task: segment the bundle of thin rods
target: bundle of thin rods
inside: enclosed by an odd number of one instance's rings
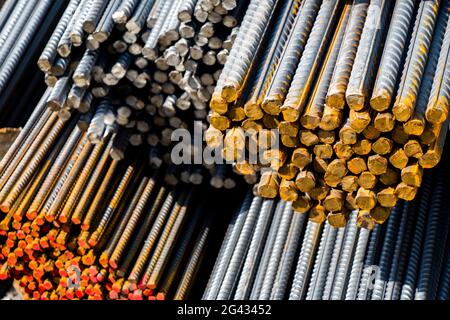
[[[257,141],[264,152],[258,163],[245,160],[236,165],[241,174],[253,174],[262,170],[257,193],[264,198],[274,198],[278,195],[286,201],[293,201],[294,210],[301,212],[312,211],[316,222],[320,223],[327,219],[332,226],[343,227],[349,218],[349,212],[356,209],[368,212],[375,223],[383,223],[399,199],[413,200],[422,181],[423,169],[434,167],[439,162],[448,128],[448,114],[450,91],[450,44],[449,1],[382,0],[324,1],[309,0],[299,1],[251,1],[212,97],[211,104],[211,126],[208,130],[209,145],[224,140],[231,158],[237,160],[239,155],[246,154],[247,136]],[[266,150],[265,145],[279,133],[280,147]]]
[[[121,145],[122,149],[116,156],[123,157],[128,144],[147,148],[151,164],[158,167],[162,162],[170,163],[173,130],[183,128],[193,131],[195,119],[200,121],[200,132],[207,128],[206,109],[214,86],[233,43],[238,24],[248,2],[244,0],[238,4],[233,0],[169,0],[165,1],[149,0],[70,0],[37,62],[39,67],[45,74],[45,81],[53,89],[47,100],[48,106],[65,118],[79,112],[83,114],[82,120],[88,127],[88,140],[95,141],[101,134],[103,123],[115,125],[117,145]],[[172,168],[172,176],[176,179],[197,184],[201,183],[204,176],[212,175],[211,184],[217,188],[233,188],[236,184],[231,169],[221,165],[197,166],[188,165]],[[200,179],[189,179],[197,175]],[[191,149],[195,147],[192,140]]]
[[[24,124],[45,89],[42,73],[39,72],[36,62],[68,1],[64,0],[59,1],[43,0],[7,0],[0,10],[0,127],[18,127]]]
[[[366,219],[354,210],[350,215],[350,222],[345,228],[335,228],[327,222],[317,223],[310,216],[293,211],[291,202],[262,198],[249,193],[238,210],[233,216],[202,299],[242,299],[339,300],[415,300],[435,299],[446,300],[450,298],[450,238],[448,234],[450,223],[449,191],[446,185],[449,175],[448,169],[441,165],[424,176],[424,182],[416,199],[410,202],[401,200],[392,210],[391,217],[385,225],[377,225],[371,230],[357,227],[361,219]]]
[[[45,94],[24,128],[0,163],[0,250],[0,280],[12,276],[24,290],[24,298],[37,299],[145,299],[187,299],[191,293],[195,283],[196,275],[211,243],[211,232],[216,215],[220,210],[209,211],[212,204],[226,207],[225,199],[216,197],[206,188],[211,196],[205,199],[203,187],[195,187],[180,183],[174,186],[164,182],[164,177],[169,172],[162,166],[154,171],[146,162],[140,149],[131,151],[130,160],[117,160],[110,156],[114,151],[114,130],[109,125],[95,144],[90,142],[87,132],[77,127],[77,116],[65,121],[47,108]]]

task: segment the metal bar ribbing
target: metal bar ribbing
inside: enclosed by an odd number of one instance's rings
[[[41,98],[33,112],[30,116],[29,120],[15,139],[13,143],[10,147],[7,152],[3,157],[0,162],[0,176],[4,174],[4,169],[14,160],[20,149],[26,143],[27,139],[33,131],[34,128],[39,119],[43,114],[45,110],[47,97],[50,92],[50,89],[47,89],[45,93]]]
[[[392,263],[387,282],[383,300],[397,300],[400,293],[400,285],[406,261],[406,258],[402,251],[409,246],[413,222],[415,219],[414,211],[415,203],[406,203],[404,205],[402,215],[400,222],[392,259]]]
[[[423,78],[419,90],[419,94],[413,116],[403,125],[405,132],[410,135],[421,136],[425,130],[426,126],[426,111],[429,105],[433,105],[432,101],[438,93],[437,93],[440,81],[440,78],[445,71],[439,69],[444,67],[441,55],[445,56],[446,44],[444,44],[444,39],[449,18],[450,10],[450,4],[444,2],[443,4],[436,21],[432,41],[430,45],[429,53],[424,72]]]
[[[374,71],[376,67],[376,62],[381,50],[381,44],[387,25],[391,6],[393,5],[393,1],[379,0],[377,1],[371,1],[367,11],[367,15],[353,66],[346,91],[346,99],[347,103],[351,109],[358,111],[362,110],[366,105],[367,100],[374,77]]]
[[[369,5],[369,1],[361,0],[363,1],[357,0],[353,2],[352,9],[348,24],[334,72],[327,94],[326,103],[333,108],[342,109],[345,103],[345,92],[347,88],[354,61],[357,51]]]
[[[358,288],[362,273],[364,265],[364,261],[365,255],[369,241],[370,235],[370,231],[366,229],[359,229],[358,241],[356,245],[355,252],[350,273],[347,287],[345,295],[345,300],[356,300],[358,291]]]
[[[394,249],[396,232],[398,230],[398,226],[401,220],[401,208],[395,207],[392,211],[387,225],[386,234],[382,245],[379,265],[379,269],[375,277],[375,278],[371,300],[383,300],[388,275]]]
[[[1,8],[0,13],[0,29],[1,31],[7,22],[10,16],[15,9],[18,2],[19,1],[6,1]]]
[[[433,124],[444,122],[448,117],[448,106],[450,98],[450,81],[448,81],[450,60],[449,56],[450,46],[450,23],[448,23],[448,3],[444,3],[442,9],[441,15],[444,16],[437,28],[442,24],[447,24],[445,34],[440,53],[437,67],[436,68],[436,74],[434,78],[426,111],[426,119]],[[447,17],[447,21],[445,21],[445,16]]]
[[[363,268],[356,299],[359,300],[366,300],[370,299],[371,292],[373,289],[373,285],[374,281],[377,271],[375,265],[379,250],[379,245],[381,241],[382,227],[378,225],[375,227],[370,236],[366,254],[364,260]]]
[[[26,52],[16,65],[13,73],[7,82],[7,84],[0,96],[0,108],[2,111],[1,123],[6,126],[14,126],[23,125],[27,122],[22,118],[32,113],[35,104],[37,104],[42,95],[45,91],[45,86],[40,85],[42,79],[37,69],[33,66],[38,55],[43,45],[43,40],[48,36],[45,31],[36,34]],[[55,22],[55,16],[47,16],[42,26],[45,27],[51,27],[51,21]],[[29,86],[24,90],[17,89],[22,87],[24,83],[28,83],[30,81]]]
[[[437,171],[435,182],[432,190],[433,200],[429,208],[429,215],[427,221],[425,236],[425,240],[420,265],[414,299],[419,300],[435,299],[434,292],[432,292],[432,279],[434,254],[436,250],[436,243],[438,241],[438,234],[440,211],[441,206],[444,199],[444,182],[443,169]]]
[[[231,228],[230,237],[225,239],[228,240],[223,243],[224,250],[222,256],[217,258],[219,259],[216,262],[217,268],[215,272],[211,274],[208,284],[207,288],[208,288],[206,297],[204,294],[203,299],[208,300],[216,299],[222,283],[230,260],[232,255],[232,248],[234,248],[236,244],[247,215],[249,211],[250,206],[252,199],[252,194],[250,190],[246,196],[244,201],[240,208],[235,214],[233,218],[229,228]]]
[[[326,271],[326,280],[324,284],[321,300],[329,300],[331,296],[331,293],[334,279],[337,265],[339,260],[340,255],[345,233],[345,228],[340,228],[337,232],[334,244],[333,243],[333,248],[331,257],[330,262]]]
[[[286,2],[282,8],[280,16],[273,29],[272,35],[269,37],[267,47],[269,48],[264,53],[262,59],[266,61],[259,66],[259,67],[251,77],[255,83],[252,86],[251,91],[245,99],[248,99],[244,106],[244,110],[245,114],[249,119],[256,120],[263,118],[264,114],[263,109],[267,104],[264,103],[265,96],[269,88],[272,79],[286,45],[297,14],[296,8],[299,4],[295,1]],[[242,98],[248,94],[243,94]]]
[[[155,23],[148,37],[142,50],[142,54],[146,59],[151,60],[155,60],[157,57],[157,47],[158,38],[161,32],[161,28],[162,28],[166,17],[171,7],[172,1],[167,1],[159,4],[160,10],[160,14],[159,14]]]
[[[278,114],[288,92],[289,85],[295,73],[295,69],[305,48],[307,40],[311,31],[315,19],[320,6],[320,1],[315,1],[307,0],[302,2],[288,38],[279,62],[274,72],[273,78],[267,91],[267,93],[262,104],[267,112],[271,114]]]
[[[331,80],[336,62],[347,25],[351,10],[351,6],[347,4],[343,7],[343,11],[336,29],[337,30],[330,44],[330,48],[322,64],[322,68],[308,102],[302,115],[300,121],[303,127],[311,130],[319,127],[324,130],[332,130],[335,125],[334,121],[327,121],[326,118],[322,118],[325,107],[325,100],[329,84]]]
[[[326,280],[328,268],[331,259],[336,236],[338,229],[331,227],[329,223],[325,222],[319,246],[316,257],[306,298],[308,300],[320,300],[322,297],[324,287]]]
[[[433,31],[438,13],[439,5],[439,1],[429,1],[425,2],[420,2],[419,9],[416,19],[414,30],[409,47],[402,78],[399,87],[395,103],[392,111],[398,121],[404,122],[410,119],[414,112],[418,92],[428,55],[429,49],[432,39]]]
[[[306,228],[305,234],[297,264],[297,266],[293,282],[289,296],[289,300],[298,300],[303,299],[306,294],[307,286],[313,266],[313,257],[315,253],[318,243],[320,232],[323,225],[310,221],[309,221]]]
[[[191,256],[187,264],[183,273],[179,284],[174,295],[174,300],[185,300],[188,296],[192,289],[194,282],[195,277],[199,270],[201,265],[201,262],[204,258],[209,238],[211,237],[212,227],[213,222],[210,215],[205,221],[200,230],[196,240],[194,244]]]
[[[164,279],[158,294],[163,295],[164,297],[168,294],[172,284],[183,266],[183,261],[186,257],[185,256],[190,244],[194,237],[194,232],[197,231],[197,226],[199,222],[200,218],[205,218],[204,225],[208,225],[212,223],[211,220],[213,220],[214,215],[209,215],[209,214],[204,217],[202,215],[202,211],[199,207],[193,214],[189,220],[189,223],[186,227],[186,233],[183,234],[182,237],[177,245],[176,250],[174,254],[174,259],[170,263],[170,265],[167,269],[167,275]]]
[[[396,1],[394,10],[392,14],[391,22],[386,40],[385,45],[380,64],[376,81],[374,85],[372,96],[370,102],[371,107],[378,111],[383,111],[389,108],[393,99],[394,91],[401,71],[400,66],[402,59],[404,49],[407,45],[408,33],[411,24],[415,6],[418,1],[412,0],[400,0]]]
[[[0,40],[1,45],[0,52],[0,65],[4,65],[3,64],[6,58],[13,47],[15,42],[19,36],[21,34],[25,24],[31,15],[38,2],[36,1],[23,1],[26,5],[22,11],[17,11],[12,18],[13,20],[17,13],[17,20],[13,23],[11,31],[3,35],[6,40]]]
[[[8,38],[12,30],[14,29],[15,25],[26,7],[27,1],[8,1],[10,5],[13,4],[12,9],[9,13],[7,8],[2,8],[1,14],[2,14],[0,25],[1,25],[0,32],[0,46],[3,46],[5,42]]]
[[[268,23],[275,7],[277,1],[271,0],[264,1],[251,1],[241,26],[240,31],[236,39],[235,45],[230,53],[229,62],[224,68],[224,74],[227,74],[227,78],[222,87],[216,87],[215,92],[218,92],[218,99],[223,99],[227,102],[234,102],[238,97],[238,93],[242,91],[242,87],[245,79],[248,74],[249,69],[259,49],[260,43],[262,40],[269,24]],[[235,58],[240,57],[236,61]]]
[[[260,265],[259,265],[254,283],[251,291],[250,300],[257,300],[260,294],[266,272],[269,262],[270,258],[275,242],[277,234],[283,215],[284,209],[289,204],[283,201],[279,201],[276,208],[269,232],[261,259]]]
[[[284,208],[280,222],[272,249],[270,253],[270,258],[268,259],[267,268],[263,277],[262,285],[260,290],[258,299],[269,299],[271,294],[276,276],[276,272],[278,269],[283,249],[285,245],[289,229],[290,223],[292,221],[292,217],[294,213],[290,204],[291,203],[287,203]]]
[[[295,263],[295,259],[297,255],[298,248],[300,244],[300,239],[299,235],[302,234],[304,227],[306,219],[306,214],[294,214],[293,219],[292,217],[291,225],[281,260],[274,283],[270,299],[277,300],[281,300],[287,297],[291,271],[293,270]]]
[[[342,250],[336,270],[336,273],[331,294],[331,300],[340,300],[344,298],[345,289],[347,286],[349,273],[351,264],[354,258],[354,252],[359,234],[357,226],[356,227],[357,212],[353,211],[351,214],[350,223],[346,231],[345,237],[343,241]]]
[[[294,75],[284,102],[281,108],[284,120],[291,122],[298,120],[306,103],[309,92],[313,85],[313,81],[319,71],[320,62],[325,54],[332,34],[331,30],[333,30],[341,10],[341,1],[325,1],[321,5],[316,17],[303,53],[301,57]],[[265,111],[271,114],[275,114],[280,111],[280,105],[277,110],[271,110],[266,106]]]
[[[23,57],[26,50],[33,51],[29,46],[32,41],[39,45],[44,38],[44,35],[39,35],[38,31],[38,27],[44,30],[48,30],[53,23],[52,17],[56,16],[63,6],[64,2],[54,5],[52,1],[43,1],[38,4],[31,18],[27,23],[19,38],[17,40],[13,49],[9,53],[8,57],[4,61],[2,66],[0,69],[0,94],[8,84],[8,81],[11,77],[19,62]],[[21,61],[25,64],[28,61]],[[50,18],[46,18],[47,14]]]
[[[128,21],[137,5],[140,1],[138,0],[126,0],[121,2],[119,6],[114,12],[112,16],[114,22],[120,24],[124,24]]]
[[[257,270],[257,266],[260,261],[260,259],[265,242],[264,240],[267,235],[268,228],[272,219],[274,200],[264,200],[261,207],[257,223],[253,232],[250,244],[248,248],[242,268],[234,297],[235,300],[243,300],[248,299]]]
[[[153,0],[146,0],[144,1],[140,1],[137,5],[131,17],[127,22],[126,25],[125,25],[128,31],[135,34],[140,32],[143,27],[150,12],[153,6],[155,1]]]
[[[83,30],[89,34],[93,32],[94,31],[97,24],[100,19],[103,12],[108,2],[100,0],[93,0],[91,5],[90,6],[86,16],[83,23]]]
[[[426,225],[426,214],[430,200],[432,188],[432,177],[428,174],[424,179],[423,185],[421,189],[420,197],[418,207],[417,219],[415,223],[415,227],[413,232],[410,253],[405,272],[402,288],[401,287],[400,299],[405,300],[410,300],[414,299],[414,291],[417,281],[417,274],[419,267],[423,243],[423,239]]]
[[[226,249],[225,243],[227,243],[230,239],[232,232],[233,227],[232,229],[231,225],[227,230],[224,237],[223,242],[217,255],[216,261],[210,275],[209,281],[208,281],[204,292],[202,296],[202,299],[207,299],[209,292],[211,289],[212,282],[211,279],[217,272],[218,268],[219,270],[220,264],[217,262],[222,259],[225,253],[225,247]]]
[[[232,255],[217,296],[217,300],[223,300],[230,299],[235,291],[239,276],[250,242],[257,219],[262,203],[262,199],[259,197],[254,197],[249,209],[249,211],[244,223]],[[266,207],[266,212],[262,212],[263,216],[267,215],[269,210]]]
[[[449,211],[449,207],[447,202],[441,202],[441,213],[438,232],[440,241],[437,242],[434,256],[433,265],[432,276],[430,288],[430,295],[431,299],[438,299],[438,294],[441,281],[441,277],[443,276],[445,265],[446,246],[448,246],[449,238],[448,236],[449,234],[448,230],[450,226],[450,220],[448,214],[445,214]],[[444,198],[447,198],[449,194],[447,189],[444,192]]]

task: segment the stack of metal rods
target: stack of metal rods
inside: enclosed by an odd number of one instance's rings
[[[410,201],[414,198],[422,181],[423,169],[434,167],[440,160],[449,122],[450,74],[449,50],[450,42],[450,1],[380,0],[327,1],[305,0],[299,6],[297,1],[277,1],[266,0],[251,1],[211,100],[211,126],[208,130],[211,146],[217,141],[225,141],[225,149],[233,150],[228,156],[236,161],[243,155],[248,159],[237,164],[237,169],[243,174],[262,172],[257,191],[264,198],[274,198],[279,195],[284,201],[293,201],[294,210],[300,212],[312,211],[317,224],[327,220],[332,226],[343,227],[347,222],[352,210],[358,209],[367,226],[384,222],[399,199]],[[258,163],[249,160],[251,152],[247,138],[258,143],[263,154]],[[265,146],[275,140],[280,133],[279,146],[271,149]]]
[[[33,106],[37,103],[41,94],[46,90],[42,75],[36,65],[36,61],[48,40],[68,1],[64,0],[55,2],[48,0],[7,0],[0,10],[0,127],[18,127],[24,125],[28,116],[31,114]]]
[[[82,121],[86,123],[93,119],[115,125],[117,134],[115,139],[123,145],[141,146],[147,149],[151,163],[156,166],[170,162],[173,130],[182,128],[194,131],[194,121],[199,120],[200,133],[207,128],[207,105],[228,53],[232,46],[238,25],[245,10],[248,1],[218,0],[165,1],[145,0],[114,0],[110,1],[70,0],[61,18],[37,62],[39,67],[45,74],[45,81],[53,90],[47,101],[48,106],[66,119],[76,113],[83,113]],[[233,188],[236,184],[232,170],[225,166],[217,165],[204,166],[200,164],[194,166],[188,165],[171,168],[173,178],[187,183],[200,184],[205,176],[212,176],[210,183],[217,188]],[[193,154],[193,150],[198,148],[194,141],[189,141],[187,151]],[[98,138],[95,131],[87,135],[92,142]]]
[[[371,230],[357,227],[358,214],[354,210],[350,215],[350,222],[345,228],[335,228],[326,221],[318,223],[307,214],[301,214],[293,211],[291,202],[262,198],[249,193],[239,209],[233,216],[202,299],[254,299],[359,300],[397,300],[450,299],[450,238],[448,234],[450,223],[450,208],[447,200],[450,192],[444,183],[450,178],[450,170],[442,164],[426,174],[418,196],[412,202],[400,201],[393,209],[390,218],[386,224],[376,226]],[[444,158],[449,162],[449,151]]]
[[[65,121],[46,107],[47,95],[44,95],[27,124],[0,163],[0,250],[0,279],[11,277],[19,281],[27,299],[119,299],[184,299],[189,297],[197,273],[211,243],[211,230],[220,235],[221,224],[212,225],[221,210],[209,210],[217,205],[227,209],[226,198],[213,193],[208,187],[192,187],[182,183],[172,186],[163,181],[168,172],[166,168],[152,169],[144,159],[141,149],[128,149],[129,159],[117,160],[113,155],[118,152],[115,148],[115,134],[112,126],[106,126],[94,144],[88,139],[89,131],[83,131],[77,124],[78,116]],[[211,194],[205,199],[205,191]]]

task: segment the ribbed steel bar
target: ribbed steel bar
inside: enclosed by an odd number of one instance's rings
[[[309,221],[306,228],[305,235],[298,260],[294,278],[289,297],[289,300],[298,300],[303,299],[306,294],[307,288],[307,284],[309,280],[311,271],[313,267],[313,257],[315,253],[318,243],[320,232],[323,225],[310,221]]]
[[[428,216],[425,234],[423,251],[418,272],[417,283],[414,300],[420,300],[435,299],[431,290],[431,285],[433,265],[433,255],[435,252],[436,241],[438,241],[439,218],[441,205],[444,200],[444,183],[443,168],[438,168],[441,169],[437,173],[432,192],[433,196],[433,200],[429,208],[429,216]]]
[[[230,299],[232,296],[238,281],[238,274],[240,273],[243,263],[245,257],[249,247],[252,234],[257,220],[258,214],[262,204],[262,198],[258,197],[254,197],[249,209],[249,210],[238,239],[225,274],[219,291],[217,296],[217,300],[223,300]],[[267,216],[267,211],[262,214]],[[268,208],[264,208],[268,211]]]
[[[322,65],[322,69],[307,104],[300,119],[302,126],[307,129],[316,129],[321,124],[322,116],[324,112],[325,99],[331,79],[345,32],[351,10],[351,7],[347,2],[342,11],[343,11],[338,24],[336,27],[336,31],[332,40],[331,39],[330,47]],[[323,126],[326,122],[324,118]]]
[[[443,266],[443,272],[440,279],[440,284],[437,296],[437,299],[442,300],[448,300],[450,297],[450,247],[447,243],[447,246],[446,259]]]
[[[4,28],[3,27],[8,20],[10,16],[15,9],[18,2],[16,1],[5,1],[7,2],[3,4],[0,11],[0,30]]]
[[[15,139],[6,153],[2,158],[0,162],[0,176],[2,176],[4,172],[6,167],[11,165],[15,159],[20,156],[20,150],[29,143],[30,139],[33,135],[34,129],[38,126],[39,120],[45,115],[46,100],[51,89],[47,89],[45,93],[41,98],[26,124],[21,130],[19,134]]]
[[[368,248],[364,259],[364,263],[361,278],[358,289],[357,300],[366,300],[370,299],[370,295],[373,288],[374,281],[377,271],[375,267],[376,258],[378,254],[381,235],[382,227],[378,225],[374,229],[371,234],[369,239]]]
[[[442,50],[445,52],[446,48],[444,43],[445,31],[448,24],[450,9],[450,4],[446,3],[443,3],[438,15],[431,44],[430,45],[429,53],[425,68],[423,77],[419,89],[418,97],[413,116],[408,121],[404,123],[404,129],[407,134],[419,136],[424,132],[426,125],[426,111],[429,105],[433,105],[428,101],[435,99],[437,92],[431,92],[434,83],[434,91],[438,90],[435,83],[439,83],[439,79],[444,71],[441,71],[437,68],[445,68],[441,59],[439,67],[438,64],[440,57],[440,51],[445,56]],[[435,82],[435,74],[437,78]]]
[[[351,270],[349,275],[348,284],[346,290],[345,296],[345,300],[356,300],[358,291],[359,284],[361,277],[364,265],[364,261],[365,255],[369,241],[370,235],[370,231],[366,229],[360,229],[353,259]]]
[[[207,245],[207,241],[211,232],[211,227],[212,221],[208,218],[199,233],[194,245],[194,249],[189,260],[187,264],[179,285],[174,296],[174,300],[182,300],[186,299],[193,285],[194,278],[199,269],[200,264],[204,256],[204,251]]]
[[[295,73],[296,68],[302,55],[306,45],[306,43],[314,23],[318,11],[320,7],[320,1],[304,0],[301,4],[290,34],[287,40],[286,45],[280,58],[280,61],[274,73],[273,79],[267,92],[266,97],[262,104],[266,105],[266,112],[270,112],[270,114],[278,114],[288,92],[290,84]]]
[[[421,188],[421,194],[418,206],[417,221],[416,219],[415,227],[413,232],[410,253],[405,272],[403,283],[401,290],[400,299],[405,300],[412,300],[414,297],[414,289],[416,284],[417,274],[419,266],[426,222],[426,214],[431,194],[431,189],[432,177],[428,175],[424,177],[423,184]]]
[[[399,226],[397,237],[395,241],[395,245],[392,259],[392,263],[387,282],[384,295],[383,300],[398,300],[399,290],[401,278],[403,273],[403,269],[405,265],[405,258],[402,254],[402,250],[406,247],[408,247],[411,235],[412,222],[414,221],[415,217],[412,208],[416,203],[412,203],[405,202],[403,209],[402,216],[400,221]]]
[[[13,47],[16,40],[21,34],[25,24],[27,20],[31,15],[38,2],[36,1],[21,1],[17,7],[17,12],[13,12],[13,16],[11,18],[11,25],[9,26],[7,25],[5,29],[5,33],[2,32],[0,40],[1,47],[0,50],[0,62],[2,65],[6,58]]]
[[[285,207],[287,203],[283,201],[279,201],[275,210],[273,221],[266,241],[266,242],[259,267],[258,268],[255,280],[251,291],[250,300],[257,300],[260,294],[269,261],[275,242],[277,233],[279,228]]]
[[[450,23],[448,22],[449,8],[449,4],[445,1],[442,5],[441,11],[440,24],[435,28],[440,28],[443,24],[447,23],[446,29],[435,74],[425,115],[428,121],[434,123],[442,123],[448,116],[448,108],[450,97],[450,84],[448,79],[449,73],[450,57],[449,59],[450,43]],[[446,16],[448,20],[444,20]]]
[[[258,298],[263,300],[265,299],[269,299],[271,294],[275,279],[275,273],[278,268],[280,261],[283,249],[285,244],[289,229],[290,222],[292,221],[292,216],[294,213],[291,204],[287,203],[284,208],[280,222],[279,228],[278,228],[273,247],[270,253],[270,257],[268,260],[267,268],[263,278],[261,289]]]
[[[240,233],[246,218],[251,203],[252,197],[252,193],[249,191],[246,196],[245,199],[240,208],[236,213],[232,221],[233,221],[230,227],[232,230],[227,242],[223,244],[225,246],[224,253],[220,260],[216,260],[217,270],[214,274],[211,274],[211,278],[209,280],[208,287],[210,288],[206,297],[204,295],[203,299],[207,300],[211,300],[216,299],[222,283],[230,260],[232,255],[232,249],[236,245]]]
[[[15,25],[22,14],[27,14],[23,11],[27,7],[25,6],[31,2],[27,1],[21,0],[23,1],[8,1],[10,5],[13,4],[12,11],[8,13],[8,8],[2,8],[1,14],[2,14],[2,19],[0,25],[1,25],[0,32],[0,46],[3,46],[5,42],[15,26]]]
[[[240,300],[248,299],[257,269],[257,264],[259,263],[264,244],[265,244],[264,239],[267,236],[268,228],[272,219],[274,200],[264,200],[261,206],[260,213],[252,235],[251,241],[248,249],[239,279],[233,299]]]
[[[291,226],[289,231],[288,236],[280,263],[274,283],[270,299],[277,300],[281,300],[287,297],[287,289],[288,289],[291,271],[292,271],[295,264],[295,259],[297,255],[298,248],[300,244],[300,239],[299,235],[303,233],[303,231],[306,219],[306,214],[294,214],[291,222]]]
[[[350,223],[346,231],[345,237],[343,241],[342,251],[339,260],[336,270],[336,273],[331,294],[331,300],[340,300],[344,298],[345,288],[347,285],[350,268],[350,266],[354,257],[354,252],[359,234],[356,224],[357,215],[356,211],[352,211],[350,219]]]
[[[367,11],[367,15],[362,32],[360,41],[346,91],[346,101],[350,108],[357,111],[361,110],[365,107],[372,82],[374,78],[374,71],[376,66],[376,62],[380,54],[382,38],[385,32],[391,6],[394,2],[387,0],[379,0],[377,1],[371,1]]]
[[[282,8],[282,12],[281,19],[278,20],[267,45],[270,49],[265,51],[263,58],[264,63],[261,63],[256,73],[254,83],[248,98],[246,97],[247,101],[244,106],[244,111],[247,117],[254,120],[261,119],[264,115],[263,109],[270,114],[270,108],[266,107],[268,102],[265,100],[266,94],[285,47],[297,14],[299,10],[299,1],[287,1]]]
[[[291,83],[285,100],[281,109],[284,120],[292,122],[297,121],[302,113],[317,73],[319,70],[319,64],[322,60],[328,46],[332,34],[331,30],[335,29],[335,25],[340,12],[341,1],[335,0],[323,2],[318,12],[304,50]]]
[[[345,94],[360,40],[369,5],[369,1],[361,0],[355,0],[352,5],[352,9],[338,58],[330,85],[328,91],[326,99],[326,104],[334,108],[343,109],[345,102]]]
[[[326,280],[324,284],[321,300],[329,300],[331,297],[331,293],[335,275],[336,270],[343,242],[345,234],[345,228],[340,228],[337,232],[335,240],[333,246],[332,254],[330,260],[330,262],[326,271]]]
[[[420,83],[421,83],[432,39],[433,31],[439,7],[439,1],[426,1],[420,3],[415,23],[414,30],[409,46],[408,53],[405,63],[402,77],[393,109],[393,113],[398,121],[405,122],[413,115]]]
[[[277,2],[273,0],[256,1],[252,0],[249,5],[246,14],[240,27],[240,31],[236,39],[235,44],[230,53],[229,61],[225,66],[223,71],[227,76],[222,88],[215,88],[220,91],[220,96],[228,102],[235,101],[238,97],[238,93],[242,90],[242,86],[248,73],[248,71],[257,52],[268,26],[267,21],[270,21],[270,18]]]
[[[390,108],[396,86],[396,83],[401,73],[401,66],[403,53],[408,44],[408,31],[412,22],[415,6],[418,1],[412,0],[400,0],[395,3],[394,10],[392,14],[391,21],[382,56],[372,94],[370,101],[371,107],[378,111],[383,111]]]
[[[373,300],[381,300],[383,299],[389,274],[389,269],[392,261],[392,257],[394,250],[396,233],[400,224],[402,219],[401,215],[402,209],[397,206],[392,211],[388,222],[385,236],[383,241],[379,263],[379,269],[375,276],[375,282],[374,280],[373,290],[371,298]]]
[[[330,226],[330,224],[326,221],[323,229],[319,246],[315,260],[314,267],[312,271],[311,279],[306,297],[306,300],[319,300],[322,298],[323,290],[327,276],[328,266],[331,259],[336,236],[338,230],[335,228]]]

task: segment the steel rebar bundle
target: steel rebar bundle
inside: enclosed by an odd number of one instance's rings
[[[61,119],[46,107],[46,102],[51,93],[49,88],[15,142],[15,146],[2,160],[1,165],[0,272],[0,279],[15,278],[23,289],[25,298],[38,299],[120,299],[186,299],[191,295],[203,259],[211,248],[211,232],[222,232],[218,220],[219,210],[212,211],[208,209],[226,199],[214,196],[210,186],[190,186],[181,182],[171,186],[164,181],[169,169],[164,165],[156,169],[149,166],[140,149],[127,151],[133,155],[127,160],[115,158],[115,133],[112,125],[106,125],[96,144],[89,140],[89,131],[80,129],[78,116],[67,120]],[[212,197],[202,197],[206,189]]]
[[[383,300],[450,299],[448,288],[449,248],[448,226],[450,221],[449,206],[446,200],[450,191],[442,187],[450,173],[444,163],[427,174],[417,197],[411,202],[401,201],[394,207],[388,223],[375,226],[373,230],[357,227],[357,222],[363,213],[354,210],[350,215],[351,223],[343,228],[335,228],[326,221],[317,223],[311,214],[294,212],[291,203],[276,199],[263,199],[256,195],[249,194],[238,211],[234,214],[202,299],[208,300],[224,298],[234,299],[349,300]],[[256,213],[259,218],[250,224],[250,216]],[[239,257],[240,263],[235,264],[232,257]],[[447,151],[444,162],[449,160]],[[241,218],[243,223],[237,223]]]
[[[232,46],[240,23],[249,1],[210,0],[184,1],[125,0],[99,1],[75,0],[61,1],[56,4],[46,0],[31,1],[19,1],[13,8],[5,5],[0,41],[5,42],[0,53],[0,61],[5,60],[0,71],[0,106],[11,109],[14,102],[19,98],[21,105],[14,110],[14,116],[21,117],[20,111],[30,95],[36,100],[39,93],[32,88],[43,83],[41,75],[33,72],[27,73],[29,66],[36,63],[45,75],[45,83],[54,89],[47,100],[48,108],[58,112],[60,118],[68,118],[81,112],[84,125],[89,126],[88,139],[95,142],[102,129],[101,121],[113,125],[118,133],[115,138],[122,147],[123,151],[113,154],[120,158],[128,145],[145,147],[151,165],[158,166],[171,161],[172,132],[177,129],[187,129],[193,134],[197,128],[201,134],[207,127],[207,106],[215,85]],[[194,139],[188,144],[185,165],[171,167],[171,182],[179,180],[187,183],[200,184],[206,178],[210,179],[210,184],[216,188],[235,188],[236,180],[231,167],[218,164],[192,164],[195,152],[202,152],[203,141],[201,136],[198,143]],[[21,91],[17,89],[32,74],[34,78],[29,87],[32,94],[18,97],[14,100],[12,96]],[[26,30],[22,31],[23,24],[28,20]],[[247,177],[247,181],[254,182],[255,177]],[[39,33],[36,27],[41,22]],[[46,13],[49,18],[42,20]],[[15,67],[19,71],[12,73]]]
[[[359,225],[370,229],[386,220],[399,199],[409,201],[414,199],[422,182],[423,170],[436,166],[440,159],[448,127],[449,83],[448,72],[450,3],[446,1],[383,0],[321,1],[304,0],[298,5],[293,1],[283,2],[280,9],[253,11],[251,2],[214,92],[210,104],[212,110],[210,132],[215,138],[225,136],[225,149],[238,150],[229,156],[236,161],[242,153],[247,157],[243,164],[237,165],[237,169],[242,175],[261,173],[257,190],[262,198],[279,198],[292,202],[296,212],[313,212],[315,222],[320,223],[326,219],[332,226],[343,227],[349,219],[351,210],[360,210]],[[256,141],[263,152],[257,162],[250,160],[247,136]],[[259,15],[265,15],[268,26],[251,22]],[[266,149],[268,136],[273,140],[278,136],[279,145]]]
[[[19,127],[25,123],[33,108],[45,90],[45,86],[42,75],[36,65],[36,61],[48,40],[68,1],[64,0],[55,2],[38,0],[28,1],[16,1],[8,0],[0,10],[0,127]]]

